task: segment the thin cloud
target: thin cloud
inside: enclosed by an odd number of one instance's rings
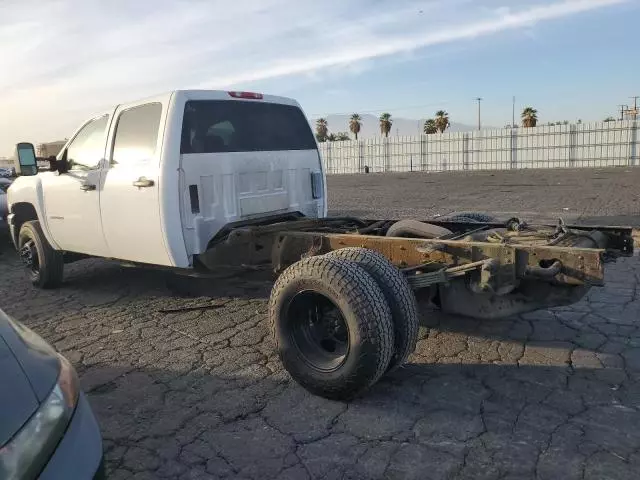
[[[596,9],[623,3],[628,0],[577,0],[536,7],[516,13],[500,12],[500,18],[448,28],[433,33],[403,37],[373,44],[320,58],[303,57],[291,59],[263,70],[251,71],[234,76],[215,78],[210,81],[209,85],[224,87],[240,83],[253,82],[278,77],[303,73],[328,67],[356,62],[456,41],[466,40],[507,30],[529,27],[538,22],[555,19]],[[199,85],[206,86],[207,82]]]
[[[224,0],[149,0],[132,2],[128,0],[48,0],[2,0],[0,20],[0,154],[6,154],[17,140],[45,141],[69,135],[76,124],[105,106],[175,88],[201,87],[208,88],[236,87],[277,78],[285,90],[291,76],[315,77],[319,81],[328,76],[376,69],[378,58],[401,54],[410,60],[413,51],[421,55],[426,48],[442,44],[467,41],[508,30],[521,29],[531,33],[536,24],[622,3],[626,0],[530,0],[520,0],[505,10],[503,0],[398,0],[391,8],[388,3],[369,0],[326,0],[321,4],[311,0],[239,0],[230,3]]]

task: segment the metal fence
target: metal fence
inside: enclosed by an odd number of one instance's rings
[[[634,120],[512,129],[488,130],[472,132],[373,138],[358,141],[326,142],[320,144],[320,151],[328,174],[364,173],[367,168],[371,172],[446,171],[521,169],[532,168],[568,168],[622,166],[637,166],[640,159],[640,124]]]

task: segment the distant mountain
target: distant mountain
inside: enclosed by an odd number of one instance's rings
[[[410,119],[392,116],[393,124],[390,136],[407,136],[416,135],[422,132],[424,121],[427,119]],[[358,138],[367,138],[380,136],[380,131],[378,117],[371,114],[363,114],[361,131]],[[326,117],[330,133],[335,133],[345,131],[350,133],[348,124],[349,124],[350,115],[330,115]],[[451,119],[451,125],[447,132],[463,132],[475,130],[478,127],[455,122],[455,119]],[[315,130],[315,122],[317,118],[310,119],[312,126]],[[495,127],[486,126],[487,130]]]

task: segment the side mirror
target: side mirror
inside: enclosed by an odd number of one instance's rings
[[[57,171],[58,169],[57,160],[55,156],[50,156],[45,160],[49,162],[49,171]]]
[[[32,176],[38,173],[35,151],[33,144],[25,142],[21,142],[16,145],[15,160],[14,162],[16,175],[19,176]]]
[[[65,149],[60,156],[60,159],[56,159],[56,157],[49,157],[51,168],[52,171],[56,171],[60,174],[66,173],[69,170],[67,158],[67,152]]]

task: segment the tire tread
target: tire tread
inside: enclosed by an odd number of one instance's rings
[[[37,287],[45,289],[57,288],[63,282],[64,260],[62,253],[53,249],[44,235],[39,221],[36,220],[23,223],[19,232],[19,244],[21,244],[21,239],[27,236],[34,240],[38,251],[39,263],[39,274],[31,278],[32,284]]]
[[[391,310],[394,329],[394,351],[387,371],[396,369],[406,363],[410,354],[415,351],[419,330],[419,319],[418,308],[415,296],[405,276],[383,255],[378,252],[369,249],[358,247],[348,247],[330,252],[327,256],[343,258],[355,262],[368,272],[379,285]]]
[[[323,256],[314,256],[300,261],[287,268],[275,282],[269,301],[269,313],[271,332],[285,367],[296,381],[312,393],[335,400],[348,400],[356,396],[378,381],[385,372],[393,354],[394,336],[390,309],[380,288],[371,276],[355,263],[348,260]],[[354,313],[357,319],[361,342],[369,346],[374,353],[358,359],[354,370],[345,373],[340,382],[326,382],[314,375],[306,375],[298,370],[295,375],[288,367],[287,359],[283,357],[278,336],[278,322],[280,318],[277,304],[285,289],[292,283],[304,279],[319,281],[328,286],[338,296],[345,299]]]

